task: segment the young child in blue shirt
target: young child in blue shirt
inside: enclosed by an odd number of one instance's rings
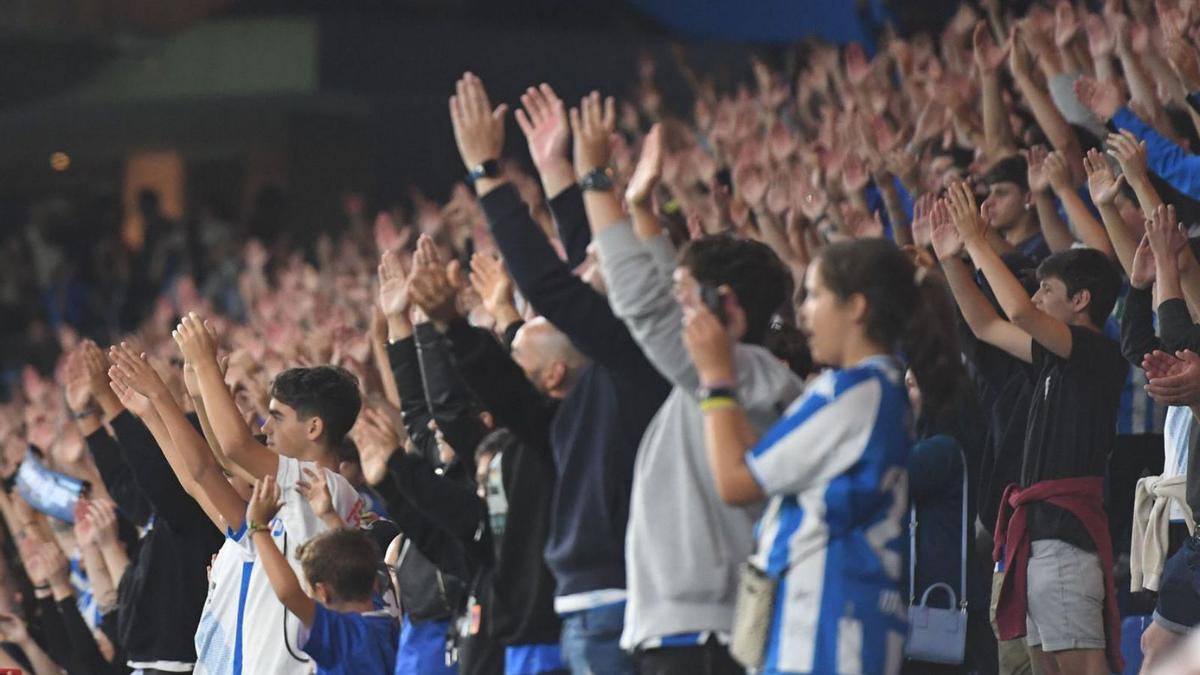
[[[392,675],[395,665],[399,633],[397,622],[384,610],[375,610],[373,598],[381,555],[377,546],[367,534],[356,529],[340,528],[327,530],[298,547],[295,554],[310,590],[306,593],[292,567],[272,541],[269,524],[280,508],[281,494],[274,477],[269,475],[256,482],[252,498],[247,507],[246,523],[257,552],[257,563],[264,567],[272,587],[282,604],[303,623],[300,647],[316,662],[318,675]]]

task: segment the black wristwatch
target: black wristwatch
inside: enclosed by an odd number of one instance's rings
[[[590,171],[581,178],[579,182],[580,189],[583,191],[610,191],[613,187],[613,172],[611,168],[607,167],[599,167]]]
[[[470,169],[467,176],[468,183],[473,187],[478,180],[482,178],[498,178],[502,170],[497,159],[488,159]]]

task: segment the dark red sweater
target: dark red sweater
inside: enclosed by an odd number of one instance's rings
[[[993,559],[999,561],[1003,554],[1005,575],[997,603],[996,619],[1000,640],[1009,640],[1023,637],[1026,633],[1027,597],[1027,570],[1031,547],[1028,529],[1028,505],[1035,502],[1045,502],[1066,510],[1080,520],[1096,547],[1103,571],[1106,597],[1104,610],[1107,638],[1107,653],[1110,669],[1122,673],[1124,665],[1120,650],[1120,621],[1112,573],[1113,555],[1106,514],[1103,509],[1103,477],[1081,477],[1076,478],[1041,481],[1026,488],[1010,484],[1004,494],[995,530]]]

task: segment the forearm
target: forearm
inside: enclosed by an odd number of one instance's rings
[[[126,409],[116,395],[109,387],[93,388],[93,395],[102,412],[104,418],[104,422],[110,422],[122,412]]]
[[[999,75],[995,72],[983,74],[981,79],[982,101],[982,108],[985,142],[985,151],[988,157],[999,158],[1015,152],[1015,145],[1006,107],[1003,102]]]
[[[220,449],[228,461],[239,465],[253,476],[258,477],[246,464],[251,446],[257,445],[224,381],[216,360],[194,364],[205,408],[216,443],[215,447]]]
[[[551,200],[576,183],[576,178],[574,170],[570,162],[565,156],[553,161],[547,162],[542,166],[537,167],[546,199]]]
[[[645,241],[655,238],[663,232],[662,226],[650,203],[649,202],[642,204],[630,204],[629,209],[635,233],[640,240]]]
[[[585,211],[594,236],[615,225],[625,221],[620,202],[613,191],[588,190],[584,192],[584,201]]]
[[[209,447],[200,447],[200,439],[174,400],[164,391],[161,395],[152,395],[151,400],[167,436],[167,443],[159,442],[165,458],[182,485],[191,493],[197,484],[204,479],[207,473],[217,468],[217,464]]]
[[[1097,204],[1106,233],[1121,266],[1127,276],[1132,273],[1134,256],[1138,245],[1138,241],[1128,227],[1117,209],[1111,204]]]
[[[958,306],[963,318],[971,332],[979,339],[983,339],[986,325],[1001,318],[976,284],[970,269],[962,258],[956,257],[940,261],[944,277]]]
[[[311,626],[315,612],[314,601],[305,594],[295,573],[276,546],[268,530],[257,529],[253,534],[258,561],[262,566],[277,597],[286,608],[298,617],[305,626]]]
[[[92,589],[93,595],[102,612],[112,608],[116,604],[117,596],[115,587],[100,549],[94,544],[80,545],[83,566]]]
[[[105,566],[114,588],[119,589],[120,583],[125,572],[129,565],[129,559],[125,549],[115,540],[99,547]]]
[[[1180,281],[1184,298],[1193,316],[1200,317],[1200,265],[1192,251],[1191,246],[1185,246],[1179,255],[1178,262]]]
[[[101,429],[102,427],[100,416],[102,413],[95,410],[86,410],[82,411],[69,411],[75,419],[76,426],[84,438]]]
[[[1158,104],[1156,87],[1136,55],[1126,50],[1120,49],[1118,53],[1126,81],[1129,87],[1131,99],[1142,105],[1146,110],[1157,116],[1162,111]]]
[[[1062,219],[1058,211],[1052,194],[1048,191],[1037,192],[1035,199],[1035,205],[1040,227],[1048,246],[1052,252],[1058,252],[1070,249],[1075,241],[1067,225]]]
[[[1023,287],[996,252],[983,237],[966,242],[966,249],[974,262],[984,275],[1003,310],[1011,322],[1020,325],[1022,317],[1026,316],[1035,310],[1031,299]]]
[[[386,342],[372,339],[372,359],[381,381],[386,400],[396,407],[400,407],[401,401],[396,382],[387,357]]]
[[[495,332],[500,335],[505,335],[514,324],[523,321],[520,314],[514,305],[506,303],[496,308],[492,313],[495,324]]]
[[[794,262],[794,256],[778,218],[764,209],[756,209],[754,212],[763,241],[778,255],[781,261],[791,266]],[[639,235],[639,239],[646,240]]]
[[[230,473],[234,473],[237,467],[227,459],[213,430],[201,396],[192,397],[193,406],[201,429],[202,435],[207,446],[206,450],[221,468]]]
[[[1168,256],[1156,255],[1156,280],[1158,296],[1158,301],[1160,305],[1168,300],[1175,299],[1182,299],[1183,295],[1177,261]]]
[[[1017,84],[1028,103],[1038,125],[1044,132],[1054,148],[1062,153],[1072,171],[1072,176],[1077,180],[1084,176],[1078,141],[1073,130],[1054,104],[1049,94],[1024,75],[1015,77]]]
[[[1057,193],[1069,219],[1079,236],[1080,241],[1090,248],[1100,251],[1110,258],[1114,257],[1114,247],[1106,233],[1105,229],[1095,218],[1076,191],[1072,189],[1065,189]]]
[[[893,238],[897,246],[906,246],[914,244],[910,220],[908,214],[904,208],[892,177],[888,174],[877,185],[884,204],[887,215],[892,228]]]
[[[755,435],[743,410],[737,406],[704,413],[704,427],[708,458],[719,495],[725,503],[738,504],[753,502],[762,499],[762,492],[752,475],[745,459],[746,454],[756,441]]]

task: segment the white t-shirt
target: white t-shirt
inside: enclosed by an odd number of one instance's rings
[[[230,532],[213,565],[208,597],[196,635],[197,661],[195,672],[199,675],[235,675],[260,673],[307,675],[314,667],[300,648],[301,621],[286,611],[276,596],[263,567],[255,563],[257,555],[254,543],[243,528],[238,532]],[[302,467],[317,469],[316,464],[280,456],[277,477],[284,505],[270,524],[273,541],[302,579],[302,572],[294,553],[298,546],[326,529],[294,484],[304,477]],[[358,527],[364,503],[356,490],[340,474],[321,468],[325,473],[335,511],[349,527]]]
[[[1197,423],[1189,407],[1185,406],[1172,406],[1167,409],[1164,427],[1164,468],[1161,474],[1163,478],[1187,475],[1188,455]],[[1185,514],[1183,509],[1178,503],[1172,502],[1169,519],[1173,522],[1185,522]]]

